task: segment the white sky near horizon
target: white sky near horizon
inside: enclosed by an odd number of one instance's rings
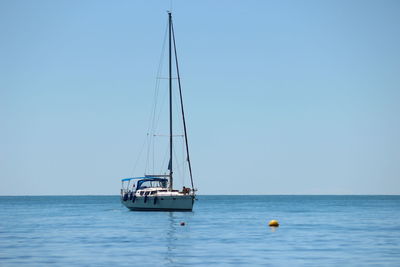
[[[400,1],[212,1],[173,1],[173,13],[182,80],[195,185],[201,194],[400,194]],[[143,175],[144,167],[139,165],[132,174],[133,165],[143,145],[153,98],[155,80],[170,1],[20,1],[2,0],[0,7],[0,195],[40,195],[119,194],[120,178]]]

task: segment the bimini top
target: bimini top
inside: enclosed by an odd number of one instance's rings
[[[167,184],[168,179],[164,178],[147,176],[145,177],[139,177],[125,178],[121,180],[123,183],[127,181],[136,180],[138,180],[136,187],[138,189],[143,189],[148,187],[146,186],[142,187],[142,184],[146,182],[152,182],[157,181],[161,183],[162,185],[162,187],[166,187],[166,182]]]
[[[134,177],[121,179],[122,182],[133,180],[139,179],[146,180],[157,181],[157,180],[161,181],[166,180],[165,178],[155,177],[147,176],[145,177]]]

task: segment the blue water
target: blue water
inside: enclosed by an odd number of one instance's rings
[[[0,197],[0,266],[30,265],[35,266],[51,265],[62,266],[142,266],[231,265],[254,266],[258,265],[287,266],[355,266],[375,265],[400,266],[400,196],[199,196],[193,212],[131,212],[121,205],[117,196],[44,196],[42,197]],[[270,228],[267,224],[270,219],[278,219],[281,225],[279,228]],[[186,226],[179,226],[182,221],[186,222]]]

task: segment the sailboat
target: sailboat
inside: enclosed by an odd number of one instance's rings
[[[122,179],[121,198],[122,204],[131,210],[138,211],[192,211],[195,198],[195,189],[193,184],[192,169],[189,154],[189,150],[184,109],[182,95],[181,82],[179,73],[178,60],[176,52],[175,36],[174,31],[171,12],[168,12],[168,31],[169,75],[168,79],[169,85],[169,152],[169,164],[165,173],[157,174],[145,174],[144,176],[127,178]],[[183,124],[184,139],[187,164],[190,176],[191,187],[187,187],[183,186],[182,190],[174,189],[173,152],[173,107],[172,103],[173,97],[172,75],[173,55],[174,55],[179,92],[180,106],[180,111]]]

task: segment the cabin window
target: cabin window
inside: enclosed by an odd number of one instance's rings
[[[165,180],[151,180],[145,181],[147,180],[145,180],[138,181],[138,185],[137,183],[138,188],[136,189],[154,188],[166,188],[167,184],[167,181]]]

